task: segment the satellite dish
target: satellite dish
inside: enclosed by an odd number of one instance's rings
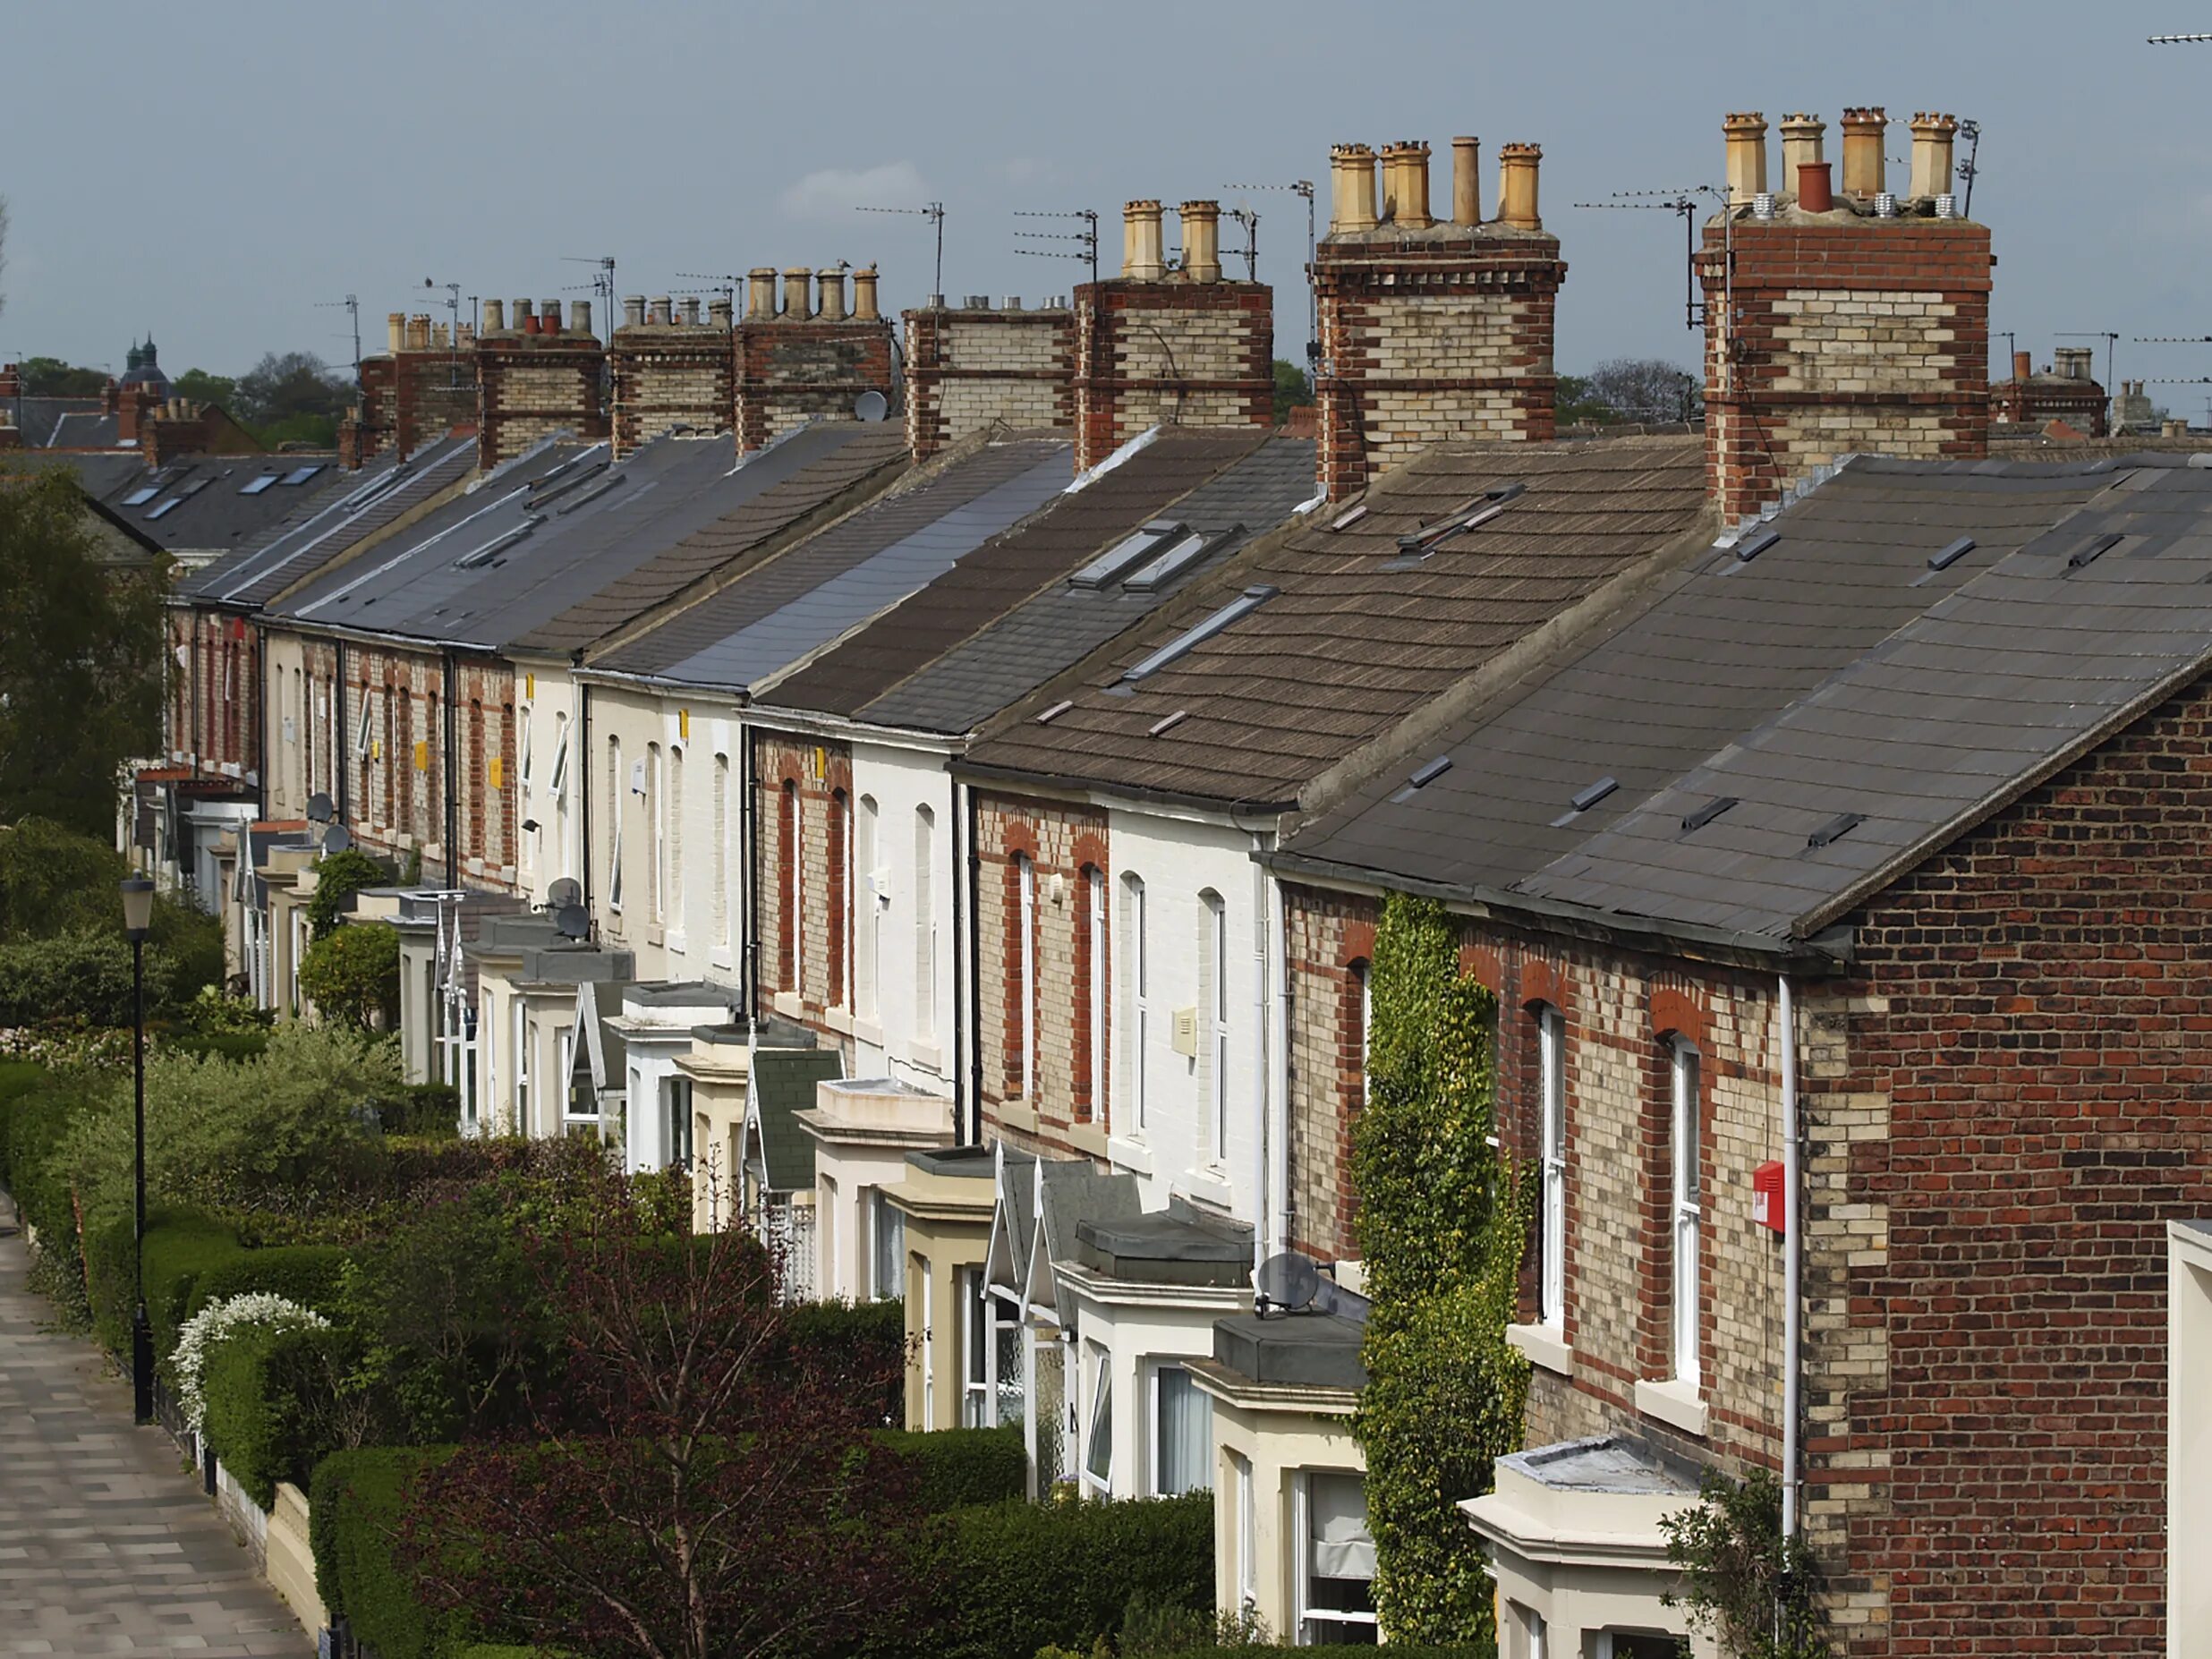
[[[322,838],[320,847],[321,855],[327,856],[347,850],[353,846],[353,839],[349,830],[343,825],[333,824],[325,833]]]
[[[881,391],[870,389],[864,391],[855,400],[853,410],[855,419],[863,422],[872,423],[881,422],[886,419],[889,412],[889,401]]]
[[[576,879],[565,877],[555,880],[548,889],[548,906],[556,910],[579,905],[583,897],[581,884]]]
[[[320,823],[329,823],[336,815],[330,795],[319,792],[311,795],[305,808],[305,817],[311,821]]]
[[[578,940],[585,939],[590,932],[589,914],[581,905],[572,903],[561,906],[556,910],[554,919],[557,930],[564,938]]]
[[[1317,1264],[1309,1257],[1296,1252],[1284,1252],[1266,1259],[1255,1272],[1256,1311],[1302,1311],[1312,1305],[1323,1282]]]

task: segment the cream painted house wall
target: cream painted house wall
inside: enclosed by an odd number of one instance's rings
[[[1061,1285],[1072,1294],[1077,1310],[1076,1355],[1081,1364],[1071,1391],[1076,1396],[1077,1470],[1084,1470],[1098,1411],[1102,1376],[1110,1381],[1106,1395],[1112,1454],[1109,1477],[1103,1491],[1081,1476],[1085,1491],[1117,1499],[1170,1494],[1158,1481],[1158,1378],[1162,1366],[1182,1367],[1189,1361],[1212,1357],[1214,1320],[1250,1310],[1252,1298],[1245,1289],[1124,1281],[1065,1263],[1056,1270]]]
[[[964,1012],[955,989],[956,932],[954,828],[957,808],[943,747],[927,744],[908,746],[889,738],[851,742],[854,812],[854,984],[852,1026],[855,1076],[888,1076],[910,1086],[944,1096],[956,1093],[956,1024]],[[927,836],[928,868],[921,867],[923,837]],[[935,964],[927,978],[917,966],[926,959]]]

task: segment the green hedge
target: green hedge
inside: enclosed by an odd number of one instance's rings
[[[317,1459],[328,1450],[326,1422],[316,1405],[328,1374],[333,1332],[250,1325],[218,1342],[209,1357],[202,1384],[207,1442],[252,1500],[265,1510],[273,1506],[276,1485],[282,1481],[306,1482]]]
[[[861,1651],[883,1657],[924,1650],[939,1659],[1032,1659],[1048,1645],[1089,1651],[1099,1638],[1116,1639],[1130,1604],[1209,1610],[1214,1598],[1212,1494],[1201,1492],[1179,1497],[1107,1502],[1059,1502],[1040,1505],[1017,1500],[957,1510],[927,1523],[917,1543],[913,1575],[915,1602],[866,1634]]]
[[[251,1292],[273,1293],[327,1315],[335,1314],[343,1269],[353,1253],[338,1246],[295,1245],[239,1249],[234,1256],[210,1263],[195,1278],[185,1306],[186,1319],[217,1300]]]
[[[914,1468],[918,1504],[926,1512],[936,1513],[978,1504],[991,1504],[1025,1495],[1026,1463],[1022,1430],[1017,1425],[987,1429],[960,1429],[933,1432],[885,1430],[877,1437]]]
[[[394,1534],[413,1478],[428,1465],[450,1454],[451,1448],[378,1448],[331,1453],[317,1464],[311,1479],[311,1547],[315,1561],[319,1594],[332,1619],[345,1618],[354,1637],[376,1650],[379,1659],[428,1659],[466,1638],[464,1632],[450,1629],[421,1607],[411,1584],[393,1561]]]
[[[13,1190],[12,1145],[14,1122],[21,1107],[18,1103],[35,1094],[46,1085],[49,1073],[45,1066],[30,1060],[0,1060],[0,1189]]]
[[[242,1252],[234,1230],[195,1210],[152,1206],[149,1211],[144,1257],[145,1295],[157,1356],[166,1360],[188,1314],[191,1292],[202,1273]],[[95,1229],[85,1241],[87,1280],[95,1335],[111,1352],[127,1355],[135,1302],[133,1219],[126,1214]]]
[[[803,1304],[787,1309],[783,1321],[793,1356],[803,1365],[816,1365],[834,1374],[849,1370],[876,1374],[884,1379],[883,1393],[877,1404],[877,1415],[886,1424],[897,1424],[903,1419],[906,1365],[906,1337],[903,1303],[895,1299],[854,1303],[832,1301]]]
[[[267,1053],[270,1035],[265,1031],[205,1032],[186,1030],[174,1033],[164,1040],[171,1051],[204,1058],[213,1056],[234,1061],[259,1059]]]
[[[450,1140],[458,1138],[459,1098],[457,1091],[450,1085],[432,1083],[407,1085],[398,1095],[379,1100],[376,1103],[380,1127],[386,1135]]]

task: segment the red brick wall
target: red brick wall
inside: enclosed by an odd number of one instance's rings
[[[1316,249],[1313,272],[1323,369],[1316,379],[1319,481],[1332,500],[1357,493],[1375,474],[1434,443],[1457,439],[1545,440],[1554,436],[1556,383],[1553,358],[1557,294],[1566,273],[1557,238],[1543,233],[1470,234],[1442,228],[1400,236],[1384,232],[1328,239]]]
[[[356,465],[389,452],[407,456],[437,441],[453,428],[472,425],[479,416],[478,358],[472,346],[455,350],[413,350],[363,358],[361,366],[362,397]]]
[[[526,334],[505,330],[479,336],[476,350],[480,465],[486,470],[519,455],[554,433],[566,431],[586,442],[608,438],[609,428],[602,400],[603,349],[595,336],[585,334]]]
[[[982,1095],[987,1136],[1000,1136],[1020,1147],[1057,1156],[1102,1154],[1109,1116],[1088,1100],[1089,983],[1078,977],[1078,920],[1087,901],[1083,884],[1087,868],[1110,872],[1107,816],[1101,811],[1018,795],[978,792],[976,801],[979,864],[976,924],[979,950],[976,1038],[983,1061]],[[1034,1012],[1036,1048],[1034,1098],[1023,1095],[1021,935],[1017,855],[1029,857],[1035,867]],[[1096,966],[1111,979],[1110,945]],[[1112,1052],[1110,1030],[1096,1036]],[[1109,931],[1114,898],[1109,889]]]
[[[805,321],[778,319],[743,322],[736,328],[736,426],[739,452],[751,452],[812,418],[850,419],[855,399],[865,390],[879,390],[889,401],[894,396],[892,326],[889,319]]]
[[[850,992],[845,966],[852,900],[846,846],[853,790],[849,746],[758,730],[753,736],[759,834],[755,836],[761,951],[757,995],[766,1007],[780,993],[797,997],[797,1017],[831,1043],[850,1039]]]
[[[2085,436],[2101,438],[2107,435],[2109,402],[2099,383],[2051,375],[2001,382],[1989,389],[1990,420],[2039,428],[2057,419]]]
[[[1987,227],[1967,221],[1921,219],[1818,224],[1735,220],[1732,274],[1719,225],[1708,226],[1697,264],[1707,311],[1706,404],[1709,475],[1714,497],[1731,517],[1755,512],[1816,465],[1851,452],[1930,458],[1978,458],[1987,455],[1988,314],[1994,262]]]
[[[1075,466],[1079,472],[1102,460],[1121,444],[1154,424],[1204,426],[1272,425],[1272,293],[1267,284],[1117,281],[1079,285],[1075,293],[1076,370],[1074,382]]]
[[[236,614],[217,610],[176,608],[169,613],[170,748],[196,755],[202,766],[233,766],[242,772],[255,770],[262,710],[261,642],[259,629]],[[186,653],[183,662],[175,659],[178,647]]]

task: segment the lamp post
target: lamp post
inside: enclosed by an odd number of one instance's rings
[[[154,1369],[151,1332],[146,1307],[143,1278],[143,1250],[146,1229],[146,1146],[145,1131],[143,950],[150,925],[155,885],[149,880],[134,876],[120,883],[125,925],[132,948],[133,970],[135,1189],[134,1194],[134,1277],[136,1302],[132,1328],[132,1374],[135,1421],[141,1425],[152,1422]]]

